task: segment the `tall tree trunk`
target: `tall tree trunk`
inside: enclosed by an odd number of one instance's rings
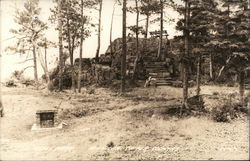
[[[63,65],[63,43],[62,28],[63,23],[62,20],[62,0],[58,0],[58,8],[59,12],[58,23],[59,35],[58,33],[59,38],[58,36],[59,40],[59,91],[62,91],[62,81]]]
[[[160,0],[161,11],[160,15],[161,13],[160,20],[160,39],[159,44],[158,53],[157,57],[160,58],[161,58],[162,50],[162,46],[163,32],[163,0]]]
[[[3,117],[4,115],[4,108],[2,102],[2,94],[1,85],[0,87],[0,117]],[[1,60],[2,62],[2,58],[0,58],[0,64],[2,63]],[[1,71],[3,70],[0,70],[0,75],[2,74]],[[1,50],[1,46],[0,48]],[[0,78],[1,78],[2,77],[0,77]]]
[[[144,54],[146,50],[147,41],[148,35],[149,21],[150,14],[148,12],[146,15],[146,22],[145,26],[146,24],[145,29],[145,36],[143,41],[143,45],[142,54]],[[142,57],[145,55],[141,55]]]
[[[0,117],[3,117],[4,115],[4,108],[2,104],[2,99],[0,94]]]
[[[0,117],[3,117],[4,115],[4,108],[2,102],[2,94],[1,85],[0,87]],[[2,72],[1,74],[2,70],[0,70],[0,80],[1,78]],[[0,59],[0,65],[2,62],[2,56]],[[0,48],[1,50],[1,45]]]
[[[67,21],[66,20],[67,26],[67,33],[68,49],[70,57],[71,74],[72,87],[71,85],[71,87],[74,92],[76,92],[75,77],[74,62],[74,40],[75,40],[74,36],[71,36],[71,32],[69,19],[69,15],[67,14]],[[67,8],[67,13],[70,13],[69,12],[69,10],[68,9],[70,8]],[[72,37],[72,42],[71,40]]]
[[[39,48],[40,47],[36,46],[37,51],[37,55],[43,70],[47,81],[46,84],[47,82],[47,86],[49,89],[50,80],[48,68],[47,68],[45,59],[43,59],[43,57],[42,53]],[[46,50],[45,53],[43,54],[46,54]]]
[[[225,68],[228,64],[230,61],[232,57],[231,56],[226,60],[226,64],[221,67],[218,74],[217,79],[219,79],[221,77],[222,73],[223,72]]]
[[[81,28],[81,32],[80,45],[79,61],[78,76],[78,83],[77,81],[78,87],[78,92],[81,93],[81,86],[82,70],[82,54],[83,38],[83,33],[84,27],[83,25],[85,24],[82,24]],[[83,21],[83,0],[81,0],[81,18]]]
[[[184,45],[185,50],[183,54],[183,59],[184,59],[182,63],[183,73],[183,103],[180,113],[181,116],[182,114],[182,108],[187,108],[188,92],[188,64],[187,66],[188,61],[189,49],[189,18],[190,10],[189,12],[190,6],[189,0],[186,0],[185,3],[185,23],[184,38],[185,38],[184,42],[185,46]]]
[[[245,74],[244,70],[241,70],[239,73],[239,86],[240,100],[243,107],[244,105],[244,95],[245,87],[244,89],[245,83]]]
[[[228,14],[227,12],[228,20],[229,22],[230,16],[230,3],[228,3],[227,10]],[[226,30],[226,36],[228,39],[229,33],[229,25],[227,23]]]
[[[135,0],[136,6],[136,12],[137,16],[136,17],[136,58],[134,62],[133,76],[132,79],[133,80],[137,79],[135,78],[136,74],[138,61],[140,56],[139,49],[139,30],[138,32],[139,26],[139,11],[138,4],[138,0]]]
[[[210,79],[213,80],[214,79],[213,70],[213,55],[214,54],[210,53],[210,58],[209,65],[209,69],[210,73],[209,71],[210,75]]]
[[[99,53],[100,49],[101,37],[101,25],[102,11],[102,6],[103,0],[99,0],[100,5],[99,10],[99,18],[98,33],[98,44],[96,54],[96,61],[99,62]]]
[[[34,44],[33,46],[33,56],[34,70],[34,77],[36,84],[37,89],[38,87],[38,79],[37,66],[36,50],[36,48]]]
[[[201,75],[201,54],[199,54],[197,64],[197,76],[196,80],[197,78],[196,82],[197,80],[196,84],[197,82],[197,86],[196,93],[197,91],[196,95],[199,96],[200,94],[200,90],[202,89],[200,89]]]
[[[74,60],[74,49],[75,41],[75,37],[72,37],[72,44],[70,54],[70,58],[71,72],[72,84],[72,88],[73,92],[77,93],[76,92],[76,84],[75,80],[76,82],[75,75]]]
[[[46,75],[46,83],[49,83],[50,80],[48,79],[50,79],[48,74],[47,76],[48,67],[47,62],[47,40],[45,37],[45,39],[44,42],[45,40],[44,45],[44,67],[45,69],[43,70],[46,70],[45,77]]]
[[[126,8],[127,2],[127,0],[123,0],[123,22],[122,39],[122,52],[121,69],[121,93],[124,93],[125,91],[125,82],[126,80],[125,81],[126,73],[126,54],[127,50],[126,37],[126,14],[127,6]]]
[[[116,0],[113,6],[113,8],[111,20],[110,34],[110,48],[111,56],[113,59],[113,47],[112,40],[113,26],[114,14],[115,10],[115,6],[117,2]]]
[[[145,39],[149,38],[148,37],[148,33],[149,23],[149,14],[146,14],[146,21],[145,34]]]
[[[78,88],[78,92],[81,93],[81,86],[82,72],[82,52],[83,38],[81,38],[80,43],[80,47],[79,60],[79,64],[78,79],[78,83],[77,81]]]

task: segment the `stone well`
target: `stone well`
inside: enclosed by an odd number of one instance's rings
[[[36,126],[39,128],[52,128],[56,126],[58,126],[58,115],[57,117],[58,111],[56,110],[52,110],[52,109],[50,110],[38,110],[36,113]]]

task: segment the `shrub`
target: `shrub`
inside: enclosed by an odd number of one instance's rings
[[[188,105],[190,109],[190,110],[199,111],[205,111],[204,106],[204,102],[202,96],[195,96],[188,98],[187,103],[188,101]]]
[[[34,86],[35,85],[35,81],[27,78],[28,79],[22,79],[21,82],[23,84],[27,86],[25,87],[30,86]]]
[[[67,119],[77,117],[79,118],[87,115],[88,111],[83,107],[74,107],[76,108],[68,109],[63,109],[62,112],[61,112],[59,117],[62,119]]]
[[[8,80],[5,85],[7,86],[5,87],[16,87],[17,86],[14,81],[15,80],[10,79],[12,80]]]
[[[217,96],[219,95],[219,92],[213,92],[212,95]]]
[[[93,86],[89,86],[88,88],[87,86],[86,93],[90,94],[94,94],[95,92],[95,88]]]
[[[211,115],[212,115],[213,120],[217,121],[218,122],[228,122],[232,119],[236,118],[237,117],[236,112],[238,111],[234,110],[238,107],[238,104],[234,104],[229,101],[224,101],[226,102],[222,102],[224,103],[212,109]]]
[[[108,148],[113,148],[115,145],[112,141],[110,142],[105,146]]]
[[[82,107],[80,107],[72,109],[71,114],[76,117],[80,117],[79,118],[87,115],[87,110],[86,109]]]
[[[72,84],[71,72],[71,68],[70,65],[65,65],[64,70],[62,74],[62,84],[63,88],[70,88]],[[50,81],[51,79],[53,83],[53,87],[57,89],[59,88],[59,67],[57,66],[58,67],[54,68],[50,75]]]
[[[20,80],[24,77],[23,76],[24,71],[22,69],[21,71],[15,70],[12,74],[12,78],[19,80]]]

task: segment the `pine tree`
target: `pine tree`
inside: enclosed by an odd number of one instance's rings
[[[244,102],[244,70],[250,63],[250,54],[249,56],[250,46],[249,40],[250,34],[250,29],[249,22],[250,18],[249,11],[249,0],[238,0],[233,1],[225,0],[221,0],[225,9],[220,11],[216,19],[216,29],[215,36],[214,40],[209,43],[206,47],[213,48],[217,50],[216,59],[221,60],[217,63],[221,66],[218,73],[217,79],[220,78],[224,70],[226,72],[230,70],[234,70],[238,74],[239,80],[239,91],[241,98],[242,105]],[[234,6],[234,10],[231,10],[232,6]]]
[[[15,22],[20,26],[19,29],[11,29],[10,31],[13,35],[14,33],[14,38],[17,39],[17,43],[13,46],[7,48],[11,50],[21,54],[26,54],[30,51],[32,51],[33,55],[32,59],[33,61],[34,73],[34,77],[36,84],[38,83],[37,64],[37,58],[38,40],[43,36],[43,32],[47,29],[47,25],[39,19],[41,8],[38,7],[39,4],[39,0],[27,0],[24,4],[24,10],[22,11],[16,10],[15,18]]]
[[[242,107],[244,104],[244,92],[245,68],[249,66],[250,64],[250,38],[249,40],[250,34],[250,11],[249,4],[250,2],[248,0],[244,0],[237,4],[239,8],[232,17],[233,24],[233,31],[230,35],[229,37],[230,41],[231,42],[229,46],[232,52],[232,59],[230,63],[230,67],[235,69],[238,74],[239,80],[239,90],[241,101]]]
[[[140,11],[141,14],[146,16],[145,30],[144,37],[147,38],[148,38],[148,31],[150,19],[151,16],[157,13],[159,13],[159,5],[158,0],[141,0],[141,4]]]
[[[182,115],[183,108],[188,108],[188,103],[187,105],[188,97],[188,64],[190,64],[189,56],[190,50],[190,42],[189,44],[190,38],[190,0],[184,0],[185,4],[184,6],[178,6],[177,11],[182,15],[184,15],[184,19],[179,20],[177,23],[176,29],[182,31],[183,31],[183,36],[180,36],[180,38],[182,38],[184,43],[183,50],[181,50],[182,54],[181,57],[182,79],[183,93],[183,97],[182,106],[180,111],[180,115]]]
[[[136,40],[136,58],[134,62],[133,76],[132,79],[135,80],[137,69],[137,65],[140,57],[139,46],[139,19],[140,13],[138,3],[140,2],[137,0],[135,0],[135,4],[136,16],[136,24],[135,28]]]
[[[62,33],[63,43],[68,44],[64,46],[68,49],[68,50],[70,61],[71,71],[72,89],[75,93],[76,91],[76,72],[74,64],[74,54],[75,50],[81,43],[81,37],[87,38],[90,34],[89,30],[85,30],[88,24],[89,25],[93,25],[88,22],[89,17],[84,15],[84,19],[82,19],[81,10],[81,3],[80,3],[76,0],[61,0],[63,1],[63,5],[61,7],[61,18],[63,23],[62,24]],[[95,1],[90,0],[88,1],[84,1],[84,7],[91,7],[97,4],[96,3]],[[51,18],[52,20],[56,18],[57,16],[58,10],[58,6],[55,7],[55,8],[51,10],[52,14]],[[82,30],[83,20],[85,28],[83,29]],[[84,23],[88,23],[87,25]],[[84,30],[84,32],[81,31]]]
[[[201,70],[202,56],[206,54],[212,52],[212,51],[204,46],[208,45],[213,38],[214,37],[213,32],[215,29],[214,25],[215,21],[215,17],[217,12],[217,5],[219,4],[214,1],[216,0],[192,0],[190,4],[190,10],[191,14],[190,19],[190,41],[192,45],[190,47],[191,57],[192,57],[196,58],[197,66],[197,73],[196,77],[197,83],[197,93],[196,93],[199,97],[200,91]]]

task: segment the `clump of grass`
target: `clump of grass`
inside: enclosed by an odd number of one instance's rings
[[[86,93],[91,94],[95,94],[95,88],[91,86],[89,87],[87,87],[86,92]]]
[[[6,87],[16,87],[17,86],[14,81],[15,80],[10,79],[12,80],[9,80],[5,83]]]
[[[213,92],[212,95],[217,96],[219,95],[219,92]]]
[[[83,108],[74,108],[71,112],[71,114],[75,116],[76,117],[82,117],[87,115],[87,110]]]
[[[228,105],[224,105],[221,107],[222,106],[218,106],[214,108],[213,109],[211,114],[213,119],[214,120],[218,122],[229,122],[231,120],[230,115],[231,107]]]
[[[84,107],[75,107],[77,108],[67,109],[63,109],[61,113],[60,114],[60,118],[65,119],[67,119],[75,117],[80,118],[85,116],[89,113],[88,112]]]
[[[228,122],[237,117],[237,110],[239,106],[239,104],[237,103],[232,103],[231,98],[230,100],[226,100],[224,101],[220,104],[214,108],[212,109],[211,114],[211,115],[213,119],[214,120],[218,122]]]
[[[113,142],[111,142],[113,141],[109,142],[106,146],[109,148],[113,148],[115,146]]]
[[[188,98],[188,105],[190,110],[199,111],[204,111],[204,105],[205,101],[204,103],[202,96],[195,96]]]

